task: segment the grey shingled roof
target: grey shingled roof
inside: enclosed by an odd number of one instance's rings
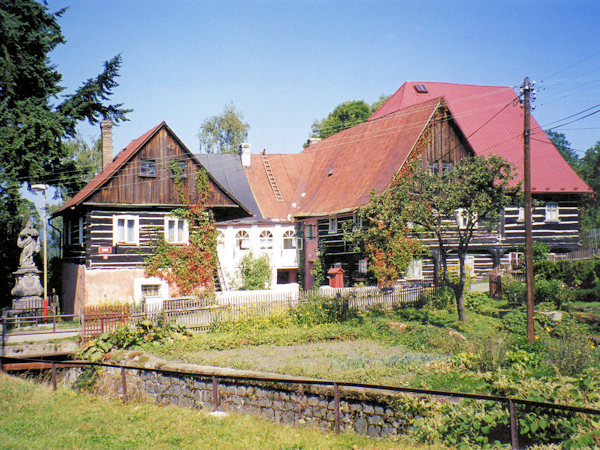
[[[245,172],[241,164],[240,157],[234,154],[194,154],[196,158],[225,189],[236,197],[255,217],[246,219],[251,221],[264,220],[254,197]]]

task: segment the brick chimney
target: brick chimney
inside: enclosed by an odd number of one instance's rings
[[[105,120],[100,123],[101,129],[101,137],[102,159],[102,169],[106,168],[113,160],[112,128],[114,124],[109,120]]]
[[[251,166],[251,162],[250,151],[251,145],[248,143],[242,143],[239,148],[239,153],[241,160],[242,166],[245,167],[249,167]]]

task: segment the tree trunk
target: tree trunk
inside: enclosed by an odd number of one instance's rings
[[[460,321],[462,322],[466,322],[466,313],[465,304],[464,289],[464,285],[461,289],[460,287],[460,294],[459,292],[455,292],[457,307],[458,316]]]

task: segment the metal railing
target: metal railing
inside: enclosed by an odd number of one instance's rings
[[[535,407],[549,410],[562,411],[600,416],[600,410],[591,408],[544,402],[509,397],[426,389],[325,380],[281,377],[267,377],[244,375],[228,375],[203,372],[194,372],[170,370],[78,361],[58,361],[18,358],[8,358],[0,356],[0,371],[43,369],[50,369],[52,373],[52,381],[53,389],[57,390],[57,368],[67,368],[91,366],[120,369],[122,397],[127,401],[127,382],[126,371],[137,371],[158,373],[162,375],[207,379],[212,380],[213,411],[218,410],[220,404],[219,399],[219,381],[265,383],[269,383],[281,385],[307,385],[331,387],[331,395],[334,400],[334,429],[336,433],[340,433],[340,388],[355,388],[370,389],[392,393],[400,393],[485,401],[503,404],[508,409],[510,440],[513,449],[520,448],[519,441],[518,419],[517,405]],[[20,361],[15,363],[9,361]]]

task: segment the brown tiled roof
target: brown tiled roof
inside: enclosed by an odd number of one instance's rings
[[[393,176],[402,166],[440,103],[441,99],[434,99],[423,103],[350,128],[309,146],[304,150],[303,154],[312,154],[314,158],[303,189],[297,189],[296,201],[298,207],[293,209],[292,216],[303,217],[333,215],[353,210],[368,203],[370,192],[375,189],[380,192],[387,188]]]

